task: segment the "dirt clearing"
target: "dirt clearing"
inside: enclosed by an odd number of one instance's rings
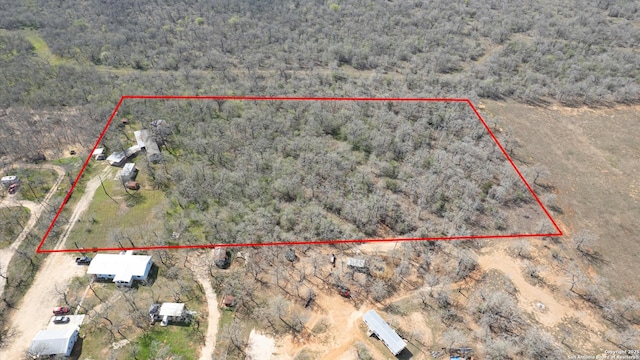
[[[269,360],[273,358],[273,354],[275,350],[275,339],[257,332],[253,329],[250,334],[247,350],[247,360]]]
[[[71,279],[85,274],[86,267],[76,265],[73,257],[67,254],[55,253],[48,256],[37,275],[32,285],[10,318],[10,323],[14,326],[18,333],[9,346],[0,352],[0,359],[18,359],[22,358],[30,345],[33,338],[39,330],[45,329],[52,316],[52,308],[59,305],[59,296],[56,291],[66,291]]]

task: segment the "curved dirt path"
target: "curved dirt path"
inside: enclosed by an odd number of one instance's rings
[[[62,253],[52,253],[44,261],[31,286],[10,317],[10,324],[17,332],[10,345],[0,351],[0,359],[18,359],[23,357],[37,331],[45,328],[52,315],[51,308],[59,305],[60,292],[66,291],[70,282],[75,277],[85,275],[86,267],[77,266],[72,256]],[[100,177],[109,171],[108,166],[101,174],[96,176],[89,181],[81,198],[74,208],[71,218],[62,235],[55,245],[55,249],[62,249],[66,240],[72,228],[83,213],[87,210],[100,183]],[[42,212],[44,204],[48,201],[59,185],[64,175],[64,170],[60,168],[63,172],[58,172],[61,176],[40,206],[35,209],[37,214],[34,223]],[[17,241],[11,246],[17,248]],[[29,229],[24,229],[25,236]]]
[[[577,309],[575,305],[567,303],[558,299],[549,289],[533,285],[526,281],[522,273],[522,268],[517,261],[507,254],[501,249],[491,254],[482,255],[478,257],[478,263],[484,270],[495,269],[507,275],[518,291],[517,298],[521,308],[525,309],[530,313],[542,324],[547,327],[551,328],[562,322],[564,317],[571,317],[581,319],[585,324],[595,331],[604,332],[605,330],[589,313]],[[545,306],[545,311],[540,311],[536,304],[541,303]]]
[[[204,346],[201,348],[199,360],[211,360],[213,357],[217,336],[220,313],[218,307],[217,297],[211,284],[208,271],[206,264],[206,253],[194,256],[191,262],[193,266],[191,270],[195,275],[196,279],[201,286],[205,294],[208,309],[207,330]]]
[[[0,249],[0,274],[4,274],[8,271],[8,266],[15,252],[35,225],[40,217],[46,205],[58,188],[65,176],[65,171],[62,167],[53,165],[36,165],[22,164],[15,167],[34,168],[40,169],[42,168],[54,170],[58,173],[58,178],[40,204],[25,200],[16,200],[12,195],[0,201],[0,207],[8,207],[21,206],[30,209],[30,218],[22,231],[11,245],[5,249]],[[3,277],[0,281],[0,296],[3,294],[6,281]]]

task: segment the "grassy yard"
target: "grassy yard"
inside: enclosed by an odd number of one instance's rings
[[[128,237],[136,246],[140,246],[144,235],[139,231],[142,227],[159,226],[161,219],[157,219],[158,210],[163,208],[167,202],[164,192],[145,186],[148,182],[146,174],[141,170],[136,180],[143,185],[139,191],[126,191],[119,180],[115,180],[119,169],[114,168],[109,171],[107,176],[102,176],[102,183],[97,189],[88,210],[83,216],[70,235],[69,244],[77,244],[85,248],[102,247],[132,247],[131,243],[118,242],[115,233],[139,233]]]
[[[145,359],[156,358],[161,355],[163,351],[167,351],[173,354],[181,356],[186,360],[196,358],[196,351],[200,345],[193,342],[191,326],[168,326],[163,328],[157,327],[145,334],[136,341],[135,346],[139,352],[136,358]]]
[[[20,186],[17,192],[19,199],[32,201],[38,203],[42,201],[57,179],[57,173],[53,170],[47,169],[17,168],[10,171],[10,174],[17,176],[20,180]]]
[[[21,207],[11,207],[9,208],[0,208],[0,249],[3,249],[9,246],[16,238],[20,233],[30,217],[30,212],[27,208]]]

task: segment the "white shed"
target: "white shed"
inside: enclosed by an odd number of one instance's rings
[[[135,180],[138,171],[135,166],[135,163],[129,163],[125,164],[120,174],[122,181],[125,182],[132,180]]]
[[[92,157],[96,160],[103,160],[106,158],[104,152],[104,148],[96,148],[92,153]]]
[[[62,329],[46,330],[40,330],[33,339],[29,349],[29,354],[36,356],[46,356],[57,355],[70,356],[78,337],[78,328],[60,328]]]
[[[158,315],[162,318],[161,326],[167,326],[169,322],[187,322],[190,320],[191,312],[187,311],[184,303],[163,303],[160,308]]]
[[[117,166],[119,167],[121,166],[126,162],[126,158],[127,158],[124,152],[114,152],[105,159],[113,166]]]

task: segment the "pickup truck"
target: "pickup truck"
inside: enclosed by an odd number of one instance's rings
[[[81,257],[77,257],[75,260],[76,264],[81,265],[88,265],[91,263],[92,259],[91,257],[83,256]]]

